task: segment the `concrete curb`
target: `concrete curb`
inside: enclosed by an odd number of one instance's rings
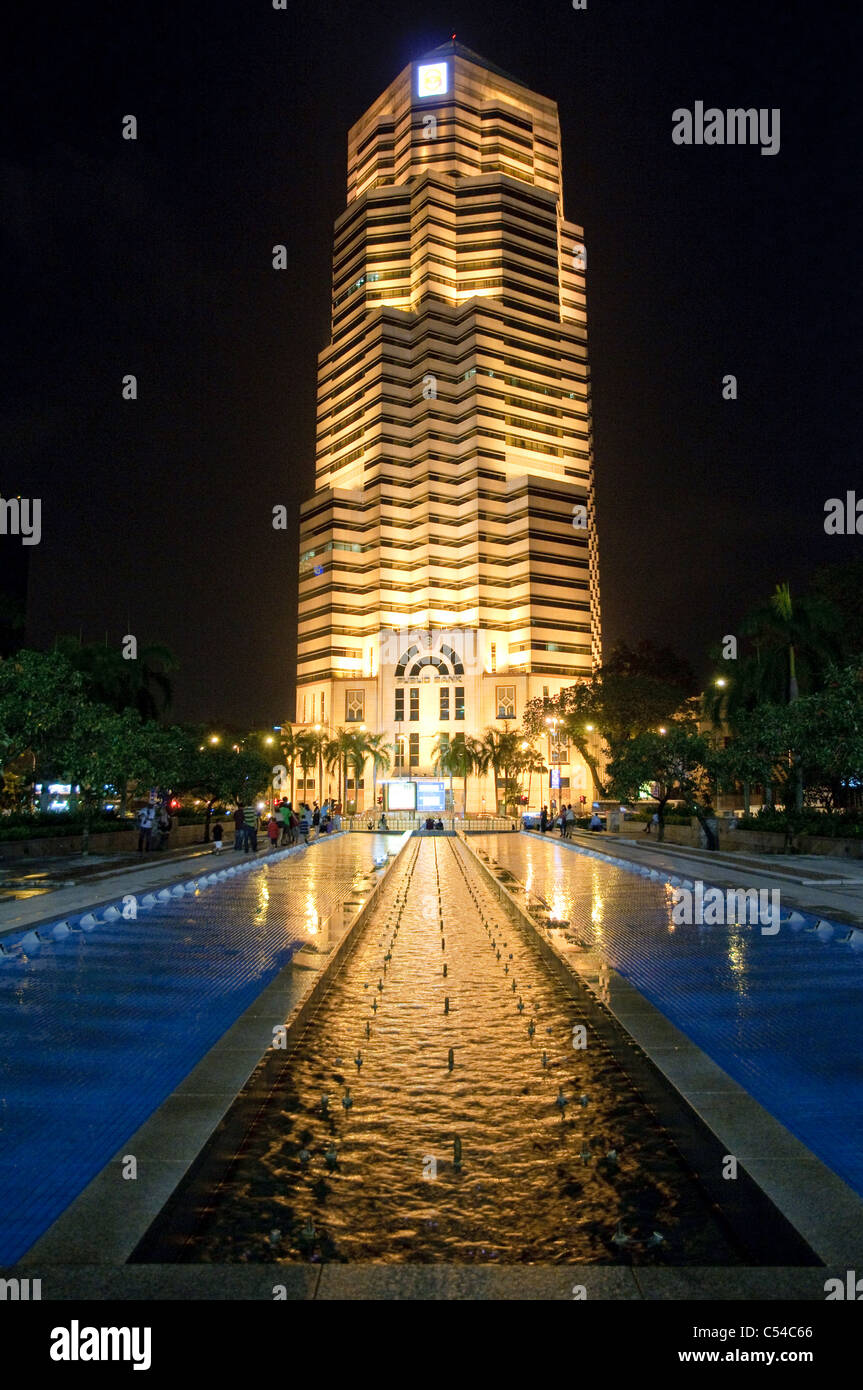
[[[197,1265],[143,1264],[114,1267],[54,1265],[26,1270],[31,1287],[19,1297],[32,1300],[32,1279],[40,1278],[42,1302],[143,1301],[219,1302],[328,1301],[585,1301],[820,1302],[825,1301],[825,1281],[832,1276],[845,1282],[845,1269],[660,1267],[623,1265],[536,1265],[514,1266],[478,1265],[287,1264],[275,1262],[268,1264]],[[0,1277],[16,1278],[16,1270],[0,1271]]]

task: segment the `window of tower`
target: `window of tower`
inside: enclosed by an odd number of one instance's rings
[[[497,686],[496,693],[497,719],[514,719],[516,707],[515,702],[515,686]]]
[[[419,706],[419,687],[411,687],[409,694],[409,720],[412,722],[418,722],[420,717]],[[412,739],[415,736],[411,735]]]
[[[365,717],[364,706],[365,691],[361,690],[347,690],[345,697],[345,721],[362,723]]]
[[[465,720],[465,688],[456,686],[455,689],[455,720]]]
[[[419,733],[411,733],[409,736],[409,766],[412,768],[419,766]]]
[[[395,692],[395,708],[394,719],[396,723],[404,720],[404,688],[397,688]]]
[[[450,695],[449,686],[440,686],[440,722],[448,722],[450,719]]]

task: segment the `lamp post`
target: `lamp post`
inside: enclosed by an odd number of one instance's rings
[[[546,717],[545,723],[548,727],[549,753],[549,795],[550,807],[552,802],[551,791],[553,790],[552,783],[552,746],[557,740],[557,727],[562,721],[557,717]]]

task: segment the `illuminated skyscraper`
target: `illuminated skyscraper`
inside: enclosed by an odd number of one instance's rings
[[[573,684],[600,660],[600,621],[585,297],[586,248],[581,227],[564,219],[557,106],[454,41],[407,66],[349,132],[347,206],[335,225],[331,343],[319,358],[316,492],[302,508],[297,722],[334,728],[363,724],[397,742],[397,769],[429,774],[437,738],[519,725],[526,701]],[[573,750],[560,767],[564,802],[592,793],[588,771]],[[473,778],[472,809],[495,809],[496,794],[490,776],[485,786]]]

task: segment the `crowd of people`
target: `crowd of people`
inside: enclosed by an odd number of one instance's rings
[[[288,800],[283,800],[263,822],[254,804],[237,808],[233,815],[234,833],[234,850],[244,853],[257,853],[257,832],[263,828],[272,849],[309,842],[313,831],[320,835],[341,830],[341,807],[339,803],[325,801],[322,807],[315,801],[312,806],[303,801],[296,807]],[[214,852],[221,852],[224,828],[219,824],[213,827]]]
[[[168,848],[175,819],[171,814],[169,804],[165,801],[149,803],[138,811],[136,818],[138,829],[138,853],[143,854],[153,851],[160,851]]]
[[[558,828],[562,839],[571,839],[573,829],[576,823],[576,813],[571,804],[562,805],[558,812],[554,806],[550,814],[547,806],[543,805],[540,816],[539,826],[541,833],[545,834],[548,830]],[[588,829],[594,831],[603,830],[602,821],[595,809],[588,824]]]
[[[236,852],[255,854],[258,849],[258,834],[262,829],[266,835],[271,849],[299,844],[301,840],[307,844],[314,830],[319,835],[341,830],[341,803],[326,801],[320,807],[316,801],[311,805],[302,801],[296,808],[288,799],[275,806],[269,817],[262,817],[256,804],[238,805],[232,816],[234,834],[233,847]],[[138,851],[142,854],[167,848],[171,831],[175,822],[166,803],[152,802],[140,809],[136,818],[139,832]],[[224,848],[225,826],[217,819],[211,830],[214,852],[219,855]]]

